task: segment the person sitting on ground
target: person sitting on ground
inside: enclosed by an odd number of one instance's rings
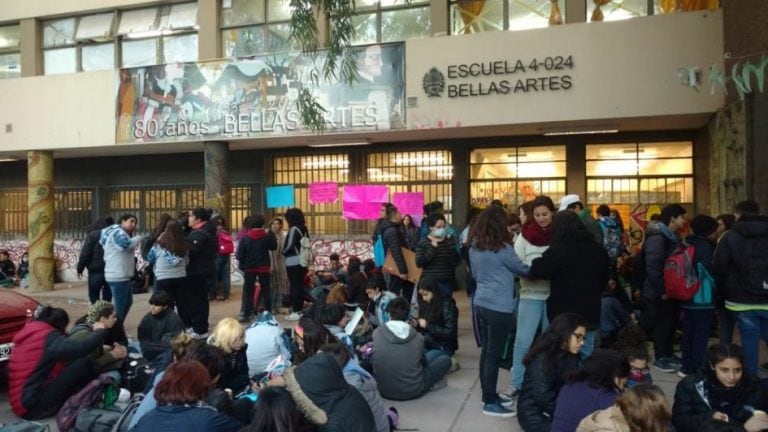
[[[131,430],[135,432],[159,432],[166,431],[173,432],[182,430],[219,432],[238,431],[242,426],[240,422],[216,410],[203,401],[214,386],[205,367],[197,361],[184,360],[173,364],[167,369],[162,379],[156,387],[155,396],[159,405],[141,418]]]
[[[647,384],[640,384],[619,395],[615,405],[607,409],[594,412],[582,420],[576,428],[576,432],[668,432],[671,415],[668,401],[662,390],[658,386]]]
[[[385,324],[389,320],[389,316],[387,309],[391,301],[397,297],[394,293],[386,290],[386,284],[382,277],[374,277],[369,279],[365,288],[365,293],[369,300],[365,308],[366,315],[370,323],[374,328]]]
[[[239,267],[244,273],[243,291],[239,318],[240,322],[250,322],[254,309],[259,306],[253,303],[255,285],[257,278],[261,288],[260,297],[264,305],[264,309],[272,313],[272,297],[270,284],[271,270],[271,264],[270,251],[277,250],[277,238],[271,230],[264,229],[265,219],[263,215],[255,215],[248,220],[249,224],[247,235],[238,242],[236,257],[239,262]]]
[[[630,388],[640,384],[653,384],[653,379],[649,368],[650,360],[645,332],[636,324],[630,324],[620,331],[616,342],[612,348],[623,353],[627,359],[630,365],[630,373],[627,383],[627,387]]]
[[[744,363],[741,348],[737,345],[715,344],[708,349],[708,363],[700,372],[685,377],[677,385],[672,415],[672,422],[678,432],[696,432],[713,423],[729,423],[740,425],[748,432],[768,429],[768,417],[765,413],[768,409],[768,401],[765,388],[758,378],[752,376],[743,369]]]
[[[367,281],[362,263],[359,258],[352,256],[348,260],[346,284],[349,304],[361,305],[366,301],[365,289]]]
[[[332,335],[346,346],[350,354],[354,354],[354,346],[351,337],[346,333],[345,328],[349,320],[347,316],[345,307],[336,303],[330,303],[332,304],[327,304],[321,309],[319,322],[325,326]]]
[[[367,280],[371,280],[373,278],[377,276],[382,277],[381,273],[377,267],[374,260],[369,258],[363,261],[362,266],[363,264],[363,272],[365,275]],[[386,288],[386,282],[385,285]]]
[[[149,361],[153,361],[158,356],[170,348],[170,341],[185,330],[182,320],[171,307],[172,300],[170,295],[164,291],[155,291],[149,299],[150,311],[143,318],[138,327],[138,337],[143,357]]]
[[[218,387],[224,389],[231,389],[235,396],[249,387],[250,383],[250,376],[248,367],[247,352],[248,347],[245,343],[245,332],[241,324],[233,318],[223,318],[215,327],[207,342],[212,345],[222,350],[226,355],[226,366],[218,383]]]
[[[404,298],[398,297],[389,304],[388,311],[391,319],[373,332],[374,357],[373,361],[374,371],[379,383],[379,389],[382,395],[388,399],[404,401],[419,398],[430,390],[440,381],[445,384],[444,378],[452,366],[450,356],[443,352],[432,351],[428,354],[425,347],[424,337],[420,334],[407,322],[410,306]]]
[[[298,366],[289,368],[285,372],[281,381],[285,382],[286,388],[300,409],[311,422],[316,425],[318,432],[371,432],[375,430],[376,424],[369,405],[361,394],[344,380],[341,368],[333,356],[323,352],[319,352]]]
[[[99,328],[111,329],[116,323],[117,319],[114,305],[112,303],[99,300],[89,307],[88,313],[83,321],[77,324],[70,329],[67,335],[68,339],[77,340],[85,338],[93,332],[96,327],[95,324],[100,323]],[[117,371],[122,365],[121,360],[127,357],[128,352],[125,346],[118,344],[111,346],[107,346],[101,345],[94,350],[91,357],[97,362],[98,369],[92,378],[95,378],[100,373],[111,370],[116,372],[113,375],[116,382],[120,382],[120,375]]]
[[[322,285],[328,285],[339,282],[346,283],[346,277],[347,275],[342,264],[341,263],[339,253],[332,253],[329,257],[329,266],[326,270],[317,272],[317,275]]]
[[[11,288],[17,284],[16,275],[16,267],[12,260],[11,260],[9,252],[6,250],[2,250],[0,253],[0,286],[8,288]]]
[[[321,352],[332,354],[342,369],[344,377],[348,384],[356,388],[366,400],[372,412],[376,425],[376,432],[390,432],[390,422],[379,391],[376,379],[358,363],[355,359],[350,357],[348,352],[343,344],[337,343],[332,343],[321,346]]]
[[[616,340],[621,329],[629,323],[631,319],[629,314],[614,293],[622,288],[618,288],[618,278],[613,274],[609,279],[601,298],[600,328],[599,331],[601,346],[605,348],[611,347]]]
[[[67,338],[64,333],[69,321],[68,314],[62,309],[48,306],[42,309],[34,320],[25,325],[13,338],[14,348],[11,353],[8,365],[8,401],[14,414],[27,420],[35,420],[50,417],[57,413],[63,404],[75,391],[88,383],[96,373],[97,366],[89,354],[102,345],[106,330],[105,325],[98,321],[93,324],[93,332],[78,340]]]
[[[267,431],[288,432],[298,432],[307,430],[308,422],[298,408],[291,395],[284,387],[268,386],[259,392],[258,404],[256,404],[253,417],[249,427],[242,432],[263,432]]]
[[[299,324],[294,329],[294,341],[295,345],[293,363],[297,365],[308,359],[317,353],[322,346],[329,343],[338,341],[328,330],[326,327],[309,317],[304,316],[299,320]]]
[[[286,360],[290,361],[292,357],[292,349],[289,341],[279,323],[270,312],[265,311],[257,315],[256,319],[245,331],[246,356],[248,361],[248,366],[249,374],[252,376],[265,372],[268,366],[274,359],[280,355]]]
[[[583,344],[586,333],[586,321],[574,313],[564,313],[554,318],[547,329],[536,341],[524,359],[526,370],[522,388],[518,398],[517,415],[521,428],[527,432],[549,431],[552,426],[552,419],[555,411],[558,394],[565,382],[565,376],[580,368],[581,360],[578,354]]]
[[[458,369],[459,365],[457,361],[453,359],[453,355],[458,348],[458,310],[453,297],[445,297],[435,280],[428,278],[422,278],[418,288],[418,318],[412,322],[416,328],[424,337],[427,351],[438,350],[452,356],[452,370]]]
[[[30,270],[29,256],[28,252],[24,252],[21,256],[20,261],[18,267],[16,271],[16,277],[18,281],[23,282],[23,280],[28,277]],[[21,283],[22,287],[26,288],[25,283]]]
[[[310,306],[303,314],[312,318],[320,321],[320,314],[325,305],[331,303],[339,304],[345,307],[348,297],[346,287],[341,282],[337,282],[329,286],[325,285],[318,288],[315,299]]]
[[[624,389],[630,370],[629,364],[625,356],[617,351],[609,349],[598,349],[588,358],[584,362],[583,368],[577,371],[568,377],[569,383],[562,387],[557,398],[556,406],[552,422],[551,432],[571,432],[576,428],[581,420],[590,414],[598,410],[607,409],[615,403],[618,396]]]

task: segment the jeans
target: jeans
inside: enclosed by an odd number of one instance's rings
[[[66,366],[56,378],[47,382],[36,394],[40,397],[33,406],[29,407],[27,412],[23,418],[30,420],[37,420],[46,418],[55,415],[69,397],[92,380],[98,376],[97,364],[88,356],[76,360]]]
[[[300,312],[303,310],[304,296],[305,295],[304,280],[306,273],[306,269],[299,265],[297,266],[288,266],[287,269],[290,291],[292,308],[292,312]]]
[[[654,357],[656,360],[670,358],[673,356],[674,335],[675,331],[680,307],[679,303],[675,301],[659,299],[655,300],[650,300],[646,299],[647,306],[644,312],[646,322],[653,323],[652,337],[653,341]]]
[[[523,363],[523,359],[532,345],[534,339],[537,331],[540,327],[542,332],[546,330],[549,325],[549,321],[546,311],[546,300],[524,299],[520,298],[517,312],[517,326],[514,345],[513,358],[513,364],[511,384],[514,389],[521,390],[525,371]]]
[[[426,353],[426,358],[427,362],[422,371],[422,390],[420,396],[429,392],[432,387],[446,375],[449,371],[452,363],[450,354],[446,351],[436,350],[431,350]]]
[[[733,334],[736,323],[734,313],[728,310],[724,307],[717,308],[717,315],[719,323],[719,337],[720,343],[727,344],[731,344],[733,340]]]
[[[683,329],[681,345],[682,354],[681,369],[682,373],[691,374],[697,372],[704,366],[712,322],[713,310],[683,310]]]
[[[768,310],[750,310],[752,311],[732,312],[735,316],[736,320],[741,336],[741,342],[744,359],[744,370],[757,377],[759,360],[759,345],[761,337],[768,344]]]
[[[596,338],[598,334],[599,330],[595,329],[586,331],[583,344],[579,352],[581,359],[584,360],[590,357],[595,348]]]
[[[264,303],[264,310],[272,313],[272,297],[270,288],[270,274],[266,273],[244,272],[244,278],[243,291],[241,299],[241,305],[240,316],[244,318],[248,318],[254,313],[254,308],[258,308],[258,304],[254,304],[255,281],[258,279],[261,289],[260,290],[259,300]]]
[[[226,300],[230,295],[230,256],[226,255],[218,255],[215,262],[216,273],[216,277],[213,284],[213,292],[211,293],[215,299],[218,283],[221,283],[222,289],[222,295]]]
[[[507,338],[512,330],[513,326],[514,314],[494,311],[483,307],[478,306],[477,310],[483,342],[479,365],[483,404],[498,403],[500,399],[497,392],[497,387],[499,366]]]
[[[126,316],[127,316],[132,305],[132,295],[133,283],[130,281],[106,281],[112,291],[116,314],[119,321],[124,321]]]
[[[92,273],[88,272],[88,286],[90,303],[93,304],[101,298],[103,301],[112,302],[112,291],[105,279],[104,273]]]
[[[438,288],[446,299],[451,298],[456,287],[456,284],[454,280],[444,280],[436,282]],[[410,301],[410,297],[406,299]]]

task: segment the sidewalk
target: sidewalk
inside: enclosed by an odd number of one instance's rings
[[[474,341],[466,294],[456,291],[455,296],[460,311],[459,328],[459,350],[456,355],[461,365],[460,370],[448,376],[448,387],[428,394],[416,401],[403,402],[385,401],[388,406],[394,406],[399,410],[401,422],[400,427],[406,429],[417,429],[421,432],[473,432],[479,430],[521,431],[515,419],[503,419],[481,415],[481,394],[478,369],[480,351]],[[87,289],[85,282],[58,284],[54,292],[28,294],[44,303],[64,308],[69,312],[71,323],[88,310]],[[233,287],[229,302],[211,302],[210,322],[212,327],[219,319],[229,316],[236,317],[239,311],[241,287]],[[135,337],[138,323],[149,308],[148,301],[150,294],[134,295],[134,303],[126,322],[126,330],[130,336]],[[671,403],[676,385],[679,380],[676,374],[664,373],[652,369],[653,380],[665,391]],[[17,421],[11,412],[7,402],[7,385],[4,381],[0,389],[0,423]],[[510,379],[508,371],[500,371],[499,390],[506,390]],[[296,323],[285,322],[280,315],[280,322],[288,328]],[[48,423],[56,430],[55,419]]]

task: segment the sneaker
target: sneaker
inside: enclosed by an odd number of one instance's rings
[[[458,371],[461,367],[460,363],[454,358],[456,357],[451,357],[451,366],[449,370],[449,373],[452,373]]]
[[[500,393],[499,396],[500,401],[499,403],[502,407],[507,408],[515,408],[517,401],[518,392],[515,391],[511,396],[507,393]]]
[[[431,387],[430,391],[437,391],[443,389],[447,387],[447,381],[445,377],[443,377],[438,381]]]
[[[512,400],[516,399],[518,394],[518,390],[516,389],[511,385],[510,385],[507,391],[499,394],[499,396],[503,399]]]
[[[680,356],[676,355],[672,355],[671,357],[667,358],[668,362],[673,365],[678,367],[682,364],[682,360]]]
[[[665,358],[662,358],[654,360],[653,365],[655,368],[661,371],[669,373],[673,373],[677,371],[676,370],[674,366],[669,362],[669,359]]]
[[[685,378],[688,374],[684,372],[681,370],[677,372],[677,375],[681,378]]]
[[[301,313],[295,312],[293,312],[285,317],[286,320],[289,321],[296,321],[300,320],[301,316]]]
[[[492,403],[488,404],[483,405],[482,413],[485,415],[497,417],[508,418],[515,417],[517,413],[513,410],[508,409],[498,403]]]
[[[238,317],[238,321],[241,323],[248,323],[251,321],[250,316],[240,315]]]

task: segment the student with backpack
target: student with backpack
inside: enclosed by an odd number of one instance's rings
[[[391,254],[397,268],[398,274],[394,274],[390,275],[388,286],[388,290],[409,300],[412,298],[414,285],[407,280],[409,270],[401,249],[408,247],[406,241],[400,228],[402,220],[402,216],[397,207],[390,204],[386,206],[386,221],[381,224],[381,234],[385,256]]]
[[[255,284],[258,279],[261,288],[260,297],[263,301],[265,311],[272,312],[272,297],[270,288],[270,251],[277,250],[277,241],[275,235],[269,230],[263,228],[265,221],[264,215],[256,215],[248,219],[247,233],[238,244],[236,256],[239,262],[239,267],[244,273],[244,279],[239,320],[244,323],[250,323],[254,310],[258,305],[254,303],[254,296]]]
[[[226,221],[223,217],[217,217],[217,231],[218,253],[215,263],[215,278],[213,286],[213,292],[209,293],[209,297],[215,297],[210,300],[215,299],[225,301],[229,299],[231,286],[230,282],[230,257],[235,250],[234,243],[231,233],[227,230]],[[222,296],[216,296],[217,286],[220,282],[222,289]]]
[[[699,288],[691,300],[682,304],[683,314],[683,329],[681,345],[682,357],[681,367],[678,374],[682,377],[699,371],[705,363],[706,353],[714,310],[715,283],[711,274],[712,270],[711,266],[717,232],[717,223],[714,218],[704,215],[696,215],[690,223],[693,234],[686,239],[686,243],[694,248],[694,257],[692,263],[697,274],[699,282]]]
[[[289,230],[282,248],[282,252],[285,257],[285,261],[288,277],[291,297],[292,313],[285,318],[289,321],[297,321],[300,319],[305,295],[305,281],[304,281],[309,263],[304,252],[305,259],[302,259],[302,252],[307,248],[303,245],[309,242],[309,234],[306,224],[303,212],[297,208],[287,210],[284,216],[289,228]]]
[[[95,222],[85,241],[81,250],[76,268],[77,272],[78,278],[82,277],[83,272],[87,267],[88,273],[88,287],[89,299],[91,304],[95,303],[101,297],[102,300],[111,302],[112,298],[112,292],[106,281],[104,274],[105,267],[104,254],[104,250],[99,241],[101,234],[101,230],[115,223],[112,217],[102,218]]]
[[[768,217],[760,216],[758,203],[752,201],[743,201],[736,205],[735,212],[737,221],[731,230],[722,237],[715,251],[713,263],[713,272],[725,280],[725,307],[734,314],[741,336],[741,340],[744,353],[744,369],[753,375],[757,375],[759,356],[759,338],[768,342]]]
[[[606,205],[601,205],[597,208],[598,222],[603,234],[603,245],[611,261],[612,268],[615,269],[619,258],[626,252],[626,247],[623,238],[623,233],[618,221],[611,215],[611,209]]]
[[[644,279],[642,294],[645,304],[642,319],[648,323],[652,323],[653,333],[654,354],[655,358],[653,365],[658,369],[665,372],[675,372],[679,362],[673,355],[673,341],[680,305],[678,301],[672,300],[667,295],[664,278],[664,269],[666,261],[675,250],[683,243],[676,232],[687,224],[685,218],[686,210],[681,205],[673,204],[662,208],[661,222],[655,225],[656,229],[649,227],[643,247],[641,251],[642,257],[637,257],[644,271]]]

